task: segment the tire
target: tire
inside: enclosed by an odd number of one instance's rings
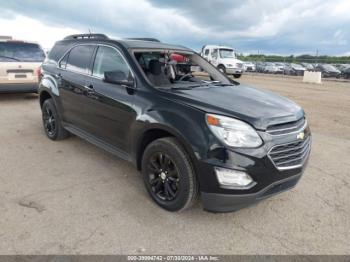
[[[196,201],[198,194],[198,185],[193,167],[190,158],[187,153],[175,138],[169,137],[158,139],[148,145],[142,157],[142,173],[146,189],[151,197],[159,206],[168,211],[182,211],[192,206]]]
[[[226,70],[225,66],[221,65],[219,65],[218,68],[218,70],[224,74],[226,74]]]
[[[54,103],[52,99],[48,99],[46,100],[45,100],[42,106],[42,117],[44,130],[48,138],[52,140],[61,140],[67,138],[69,135],[68,131],[63,128],[59,117]]]
[[[234,78],[240,78],[241,76],[241,74],[234,74],[234,76],[233,74]]]

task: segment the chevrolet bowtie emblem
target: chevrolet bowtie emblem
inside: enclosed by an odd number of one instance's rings
[[[303,140],[305,136],[305,134],[306,133],[302,132],[297,135],[297,139]]]

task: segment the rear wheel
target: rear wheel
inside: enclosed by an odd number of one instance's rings
[[[142,172],[146,189],[154,201],[161,207],[169,211],[178,211],[188,209],[195,201],[198,194],[198,187],[195,175],[189,156],[175,138],[168,137],[155,140],[146,149],[143,155],[142,162]]]
[[[42,106],[42,117],[44,129],[47,136],[49,138],[52,140],[61,140],[69,136],[69,133],[62,126],[60,119],[59,119],[55,105],[52,99],[49,99],[45,100]]]

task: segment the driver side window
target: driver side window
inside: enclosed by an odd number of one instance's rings
[[[129,77],[130,73],[130,71],[129,67],[125,61],[120,53],[113,48],[105,46],[99,46],[97,52],[94,63],[92,75],[100,78],[104,78],[104,73],[107,72],[117,72],[121,75],[125,76],[125,80]]]
[[[218,49],[213,49],[212,53],[212,57],[215,59],[219,58],[218,57]]]

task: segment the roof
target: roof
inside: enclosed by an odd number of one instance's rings
[[[1,36],[0,34],[0,40],[12,40],[12,37],[10,36]]]
[[[16,40],[12,39],[4,39],[0,38],[0,42],[2,43],[6,43],[21,44],[27,44],[38,45],[40,46],[37,42],[31,41]]]
[[[192,50],[183,46],[163,43],[156,39],[152,38],[137,38],[115,39],[109,39],[106,35],[100,34],[81,34],[77,35],[71,35],[66,37],[61,41],[66,42],[70,42],[74,43],[79,42],[79,43],[94,42],[98,41],[101,42],[117,43],[123,46],[127,49],[167,49],[171,50],[192,51]]]
[[[159,42],[151,41],[133,40],[127,39],[124,39],[120,40],[112,40],[119,43],[123,45],[125,48],[130,49],[167,49],[174,50],[193,51],[190,49],[180,45],[176,45]]]
[[[207,45],[203,46],[203,49],[208,48],[216,48],[229,49],[234,50],[234,48],[228,46],[220,45]]]

